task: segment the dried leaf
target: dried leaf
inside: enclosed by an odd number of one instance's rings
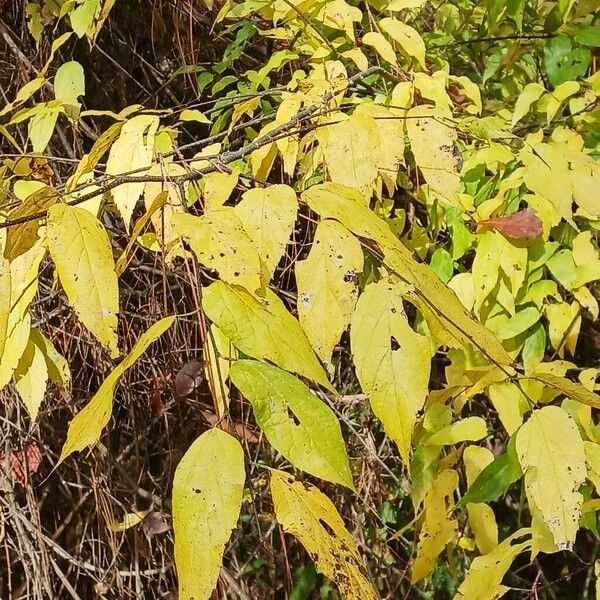
[[[543,235],[543,224],[541,220],[537,215],[535,210],[528,208],[508,216],[492,218],[480,221],[476,224],[478,228],[485,227],[489,227],[497,230],[506,237],[515,240],[532,240]]]

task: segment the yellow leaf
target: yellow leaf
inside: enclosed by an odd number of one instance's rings
[[[535,83],[530,83],[525,86],[517,99],[515,106],[511,123],[511,129],[528,113],[533,103],[537,101],[545,90],[541,84],[534,82]]]
[[[379,25],[384,32],[392,39],[401,46],[407,56],[416,58],[422,68],[426,69],[425,60],[425,45],[419,33],[412,27],[394,18],[387,17],[379,20]]]
[[[186,109],[181,112],[179,119],[184,122],[193,121],[204,124],[212,124],[209,118],[200,111],[196,109]]]
[[[467,481],[467,487],[470,487],[482,470],[494,460],[494,454],[487,448],[473,445],[469,445],[464,449],[462,458],[465,466]]]
[[[516,556],[530,547],[531,542],[527,541],[515,544],[513,542],[529,533],[529,530],[521,529],[506,539],[488,554],[474,559],[465,579],[459,588],[453,600],[496,600],[506,593],[509,588],[500,584],[502,580]]]
[[[576,267],[575,278],[573,282],[573,288],[578,288],[589,282],[600,279],[600,259],[597,248],[591,242],[592,231],[585,231],[577,235],[573,241],[573,257]]]
[[[111,245],[106,231],[97,218],[84,209],[60,203],[54,205],[48,210],[47,231],[47,244],[52,259],[55,263],[59,279],[69,301],[81,321],[101,343],[110,349],[112,358],[119,356],[117,333],[117,315],[119,308],[118,285]]]
[[[330,116],[331,124],[317,130],[317,134],[321,143],[327,171],[332,182],[349,186],[366,192],[378,175],[378,150],[383,142],[380,138],[378,127],[374,119],[367,114],[360,113],[354,113],[348,117],[342,113],[336,113]]]
[[[354,32],[354,22],[360,22],[362,18],[362,14],[361,10],[349,4],[344,0],[330,0],[324,4],[323,10],[319,17],[321,21],[326,25],[335,29],[344,31],[351,40],[355,41]]]
[[[139,337],[131,351],[115,368],[103,382],[88,404],[71,420],[67,434],[67,438],[63,446],[57,467],[73,452],[82,450],[88,446],[95,444],[99,439],[102,431],[109,421],[112,411],[114,391],[121,377],[137,360],[143,354],[150,344],[169,328],[176,319],[172,316],[161,319],[154,324]]]
[[[359,299],[351,324],[351,346],[357,375],[363,392],[368,395],[374,413],[380,419],[387,434],[396,442],[403,460],[407,465],[410,458],[412,433],[418,412],[422,409],[428,392],[432,347],[429,339],[415,332],[410,326],[404,313],[399,285],[388,278],[368,285]]]
[[[476,441],[481,439],[487,435],[487,425],[484,419],[480,417],[469,417],[460,420],[446,427],[435,433],[425,441],[425,445],[430,445],[439,446],[456,444],[465,441]]]
[[[147,168],[151,166],[154,146],[154,139],[159,123],[158,117],[154,115],[137,115],[125,122],[121,129],[118,139],[112,144],[106,164],[106,174],[115,176],[133,171],[132,177],[139,177],[145,175]],[[144,190],[145,182],[126,182],[111,191],[114,202],[122,216],[128,230],[135,206]]]
[[[523,420],[523,416],[529,409],[529,402],[517,385],[509,381],[498,382],[491,384],[488,388],[488,395],[493,405],[497,412],[501,422],[508,434],[511,435],[522,425]]]
[[[46,390],[48,378],[48,371],[45,358],[43,352],[34,342],[30,336],[29,341],[14,373],[16,388],[26,408],[32,422],[36,420],[38,412],[44,397]]]
[[[451,101],[446,90],[448,82],[448,74],[442,69],[436,71],[431,75],[421,72],[414,73],[413,80],[413,84],[415,88],[423,98],[433,101],[435,106],[440,111],[440,114],[450,118],[451,114]],[[427,105],[421,105],[414,108],[422,108],[426,115],[431,114]],[[451,122],[450,126],[456,127]]]
[[[271,477],[271,489],[276,516],[286,532],[297,538],[314,560],[317,570],[333,581],[347,600],[376,600],[379,596],[368,578],[362,559],[351,536],[345,526],[333,503],[325,495],[312,485],[295,481],[290,475],[273,469]]]
[[[411,580],[413,584],[430,575],[433,570],[437,558],[447,544],[453,540],[458,530],[458,522],[448,515],[454,506],[453,495],[458,485],[458,474],[455,470],[445,469],[438,474],[424,501],[424,522],[420,533],[416,559],[413,565]]]
[[[300,374],[322,385],[331,391],[334,391],[297,320],[287,311],[283,303],[271,290],[267,289],[264,301],[260,302],[242,288],[229,286],[223,282],[217,281],[203,290],[202,307],[206,314],[241,351],[249,356],[260,359],[267,359],[284,369]]]
[[[583,442],[574,421],[562,408],[555,406],[548,406],[535,411],[517,433],[516,448],[520,464],[525,476],[525,485],[528,498],[539,508],[541,516],[548,526],[559,549],[566,549],[572,546],[577,532],[583,497],[577,490],[586,478],[585,458]]]
[[[460,182],[460,153],[456,147],[457,135],[455,127],[446,123],[444,111],[429,105],[420,105],[409,110],[407,114],[407,131],[416,165],[421,171],[425,180],[433,190],[452,204],[460,208],[458,193]]]
[[[481,554],[487,554],[493,551],[498,544],[498,528],[494,512],[491,507],[484,503],[468,503],[467,506],[469,525],[475,537],[475,542],[478,549]]]
[[[265,181],[267,178],[277,155],[277,147],[274,142],[270,142],[253,151],[250,156],[250,163],[252,170],[252,175],[260,181]],[[268,135],[270,131],[277,127],[277,123],[273,122],[263,127],[256,139],[261,139]]]
[[[121,532],[131,528],[137,525],[142,522],[145,517],[150,513],[152,509],[150,509],[143,511],[126,513],[121,521],[114,521],[108,524],[108,528],[112,531],[117,532]]]
[[[29,250],[13,259],[10,263],[0,256],[0,390],[9,382],[28,343],[30,332],[31,319],[28,310],[30,304],[37,292],[38,286],[38,272],[40,263],[45,253],[45,247],[39,239]]]
[[[358,275],[363,269],[363,254],[360,242],[339,223],[332,220],[324,220],[319,223],[309,255],[305,260],[297,262],[295,270],[298,293],[298,319],[317,354],[325,363],[329,365],[333,350],[350,321],[358,296]]]
[[[272,277],[279,262],[284,253],[294,227],[298,205],[296,194],[292,188],[286,185],[277,184],[263,188],[256,188],[249,190],[244,193],[240,202],[236,205],[235,210],[246,232],[255,245],[264,268],[263,279],[263,285],[267,285]]]
[[[548,304],[544,307],[549,324],[548,331],[551,346],[557,350],[557,353],[560,358],[564,357],[565,348],[574,356],[581,324],[581,308],[577,302],[573,302],[570,304],[566,302],[561,302],[554,304]]]
[[[523,378],[523,380],[530,379],[537,380],[555,392],[554,396],[559,394],[563,394],[586,405],[591,407],[600,408],[600,396],[582,386],[567,379],[548,372],[537,371],[528,378]]]
[[[395,190],[398,171],[404,160],[404,122],[386,106],[370,103],[364,103],[356,107],[354,114],[361,118],[364,114],[374,121],[379,132],[380,146],[370,148],[377,163],[378,172],[385,183],[390,196]],[[393,143],[388,142],[393,139]]]
[[[244,456],[242,448],[237,440],[220,429],[210,429],[196,439],[178,465],[174,476],[172,504],[175,561],[179,585],[179,600],[209,600],[216,585],[226,544],[237,524],[241,506],[245,479]]]
[[[147,212],[151,209],[154,201],[161,193],[166,192],[166,197],[161,204],[160,210],[152,211],[151,219],[157,238],[164,249],[167,262],[171,263],[175,256],[184,254],[184,250],[179,240],[179,236],[173,221],[174,215],[184,212],[185,197],[182,197],[182,191],[179,185],[171,182],[170,178],[186,174],[186,169],[177,163],[155,164],[148,172],[149,175],[161,175],[165,178],[163,182],[146,182],[144,190],[144,200]],[[184,193],[187,186],[184,185]]]
[[[227,383],[231,362],[237,358],[237,352],[230,341],[217,326],[211,324],[204,342],[203,351],[205,375],[211,392],[218,417],[223,418],[229,404],[229,387]]]
[[[71,375],[69,366],[66,360],[56,349],[52,341],[45,336],[40,330],[36,329],[31,330],[30,338],[37,347],[42,351],[50,380],[59,385],[65,388],[69,388],[71,381]]]
[[[380,32],[368,32],[363,36],[362,41],[364,45],[373,47],[382,58],[393,66],[398,66],[396,55],[392,46]]]
[[[226,207],[211,211],[203,216],[194,216],[187,214],[175,214],[172,220],[173,226],[179,235],[188,241],[199,262],[208,268],[216,270],[222,280],[228,283],[241,286],[254,295],[260,294],[263,287],[261,279],[261,261],[253,242],[244,229],[241,221],[233,207]]]
[[[407,283],[406,299],[417,306],[425,315],[430,329],[434,328],[436,336],[443,343],[453,347],[468,348],[474,346],[482,351],[493,362],[502,365],[510,365],[511,359],[495,336],[482,325],[473,319],[452,290],[445,286],[429,267],[415,261],[410,253],[394,235],[387,224],[367,206],[362,196],[357,190],[337,184],[327,183],[314,186],[303,192],[302,197],[312,209],[323,218],[332,218],[337,220],[356,235],[376,242],[384,253],[384,265]]]

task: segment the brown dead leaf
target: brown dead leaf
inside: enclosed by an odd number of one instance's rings
[[[191,394],[203,381],[203,364],[201,360],[197,359],[193,359],[186,363],[177,374],[175,378],[175,392],[178,397],[185,397]]]

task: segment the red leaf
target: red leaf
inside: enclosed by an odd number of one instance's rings
[[[542,235],[543,231],[543,226],[542,222],[533,209],[527,208],[509,216],[503,217],[498,217],[480,221],[476,224],[478,228],[485,226],[490,227],[497,230],[506,237],[515,240],[532,240]]]
[[[0,453],[0,465],[5,472],[11,474],[14,480],[24,487],[27,485],[27,476],[37,472],[42,461],[43,456],[37,443],[32,442],[27,444],[24,451],[14,452],[7,458],[4,453]]]

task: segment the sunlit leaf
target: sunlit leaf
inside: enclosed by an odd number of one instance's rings
[[[347,600],[376,600],[378,595],[368,578],[362,559],[353,540],[331,500],[312,485],[296,481],[289,475],[280,471],[273,470],[271,476],[271,490],[277,519],[282,525],[285,531],[298,539],[314,560],[317,569],[336,584]]]
[[[243,289],[230,286],[222,282],[216,282],[203,290],[202,307],[206,314],[243,353],[258,359],[268,359],[282,368],[302,375],[332,390],[325,373],[298,322],[286,309],[282,302],[274,293],[267,289],[264,301],[260,302]]]
[[[368,396],[375,415],[381,420],[387,434],[396,442],[403,460],[408,464],[411,447],[411,436],[418,412],[423,407],[428,390],[432,349],[430,340],[414,331],[408,323],[402,303],[400,285],[389,279],[368,285],[359,299],[351,324],[351,345],[357,375],[363,391]]]
[[[294,376],[268,364],[247,360],[239,360],[232,365],[230,375],[233,383],[252,404],[256,421],[273,447],[292,463],[296,467],[318,477],[353,488],[352,478],[339,423],[335,415],[329,407],[310,392],[309,388]]]
[[[586,478],[585,458],[583,442],[574,422],[562,408],[555,406],[548,406],[534,411],[531,416],[517,433],[516,448],[520,464],[525,474],[525,485],[528,497],[539,509],[541,515],[552,533],[556,546],[560,549],[570,548],[573,543],[577,532],[583,498],[577,490]]]
[[[220,429],[211,429],[196,439],[178,464],[173,482],[172,505],[175,561],[179,585],[179,600],[208,600],[216,586],[224,550],[239,517],[245,480],[244,456],[242,448],[237,440]]]
[[[103,429],[108,423],[111,417],[115,389],[122,375],[131,367],[153,342],[169,328],[175,320],[175,317],[165,317],[155,323],[139,337],[131,351],[115,368],[103,382],[88,404],[71,420],[67,434],[67,438],[63,446],[57,466],[61,464],[69,455],[96,443],[100,438]]]
[[[55,263],[59,279],[69,301],[81,321],[95,336],[104,345],[110,349],[113,358],[118,356],[117,333],[117,314],[119,310],[118,285],[111,245],[106,231],[99,221],[85,209],[69,206],[61,203],[53,205],[48,211],[47,232],[47,244],[52,259]]]
[[[298,314],[300,323],[317,354],[325,363],[329,363],[334,347],[338,342],[343,331],[348,326],[358,298],[358,277],[363,269],[363,253],[359,240],[337,222],[332,220],[325,220],[318,225],[312,247],[307,258],[297,263],[295,269],[298,292]]]

